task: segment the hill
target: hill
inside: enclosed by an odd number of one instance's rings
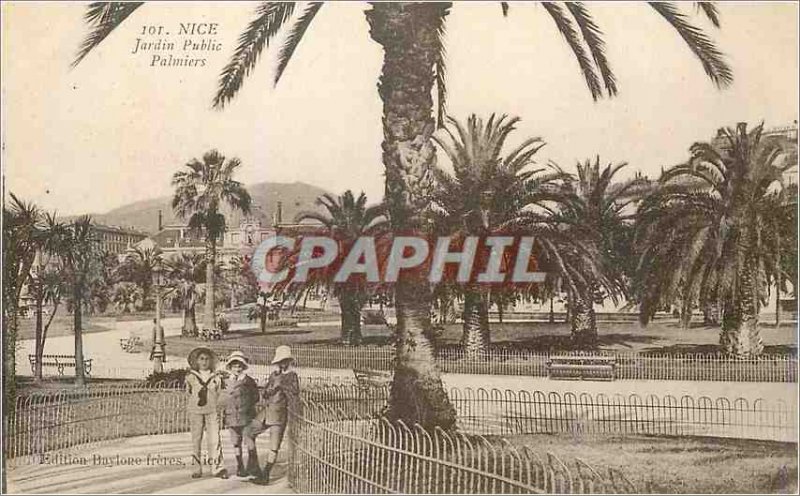
[[[263,182],[246,186],[253,199],[253,214],[260,219],[263,225],[271,225],[276,214],[278,202],[282,202],[282,222],[291,222],[297,213],[304,210],[316,210],[315,200],[327,191],[302,182],[286,183]],[[91,214],[94,220],[101,224],[125,227],[130,227],[150,233],[156,233],[158,226],[158,213],[161,209],[163,225],[178,224],[185,223],[174,215],[171,205],[171,198],[167,196],[130,203],[101,214]],[[238,225],[242,217],[242,213],[225,210],[226,222],[232,226]]]

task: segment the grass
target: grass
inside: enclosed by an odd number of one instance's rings
[[[717,349],[719,330],[715,327],[696,326],[688,330],[680,329],[675,320],[658,320],[644,328],[635,322],[597,322],[600,346],[607,349],[634,351],[692,353],[714,353]],[[227,332],[221,341],[208,342],[193,338],[170,338],[168,345],[169,355],[185,356],[193,347],[211,344],[276,346],[281,345],[331,345],[340,343],[340,328],[336,324],[268,329],[263,335],[254,324],[251,328]],[[506,322],[492,324],[492,342],[495,346],[538,351],[571,349],[569,324],[561,322]],[[765,325],[761,330],[767,353],[786,353],[796,349],[795,324],[787,324],[778,327]],[[365,345],[388,345],[391,341],[391,331],[384,325],[368,325],[362,327]],[[446,325],[442,334],[442,344],[446,346],[456,346],[461,338],[461,324]]]
[[[611,467],[619,469],[640,491],[648,493],[796,493],[798,489],[797,470],[797,444],[747,440],[635,436],[604,438],[578,438],[566,435],[527,435],[508,439],[515,445],[527,445],[540,452],[551,451],[564,458],[580,458],[597,469]]]
[[[50,326],[47,333],[47,338],[73,334],[73,316],[65,312],[59,311]],[[82,321],[84,333],[100,332],[112,330],[117,321],[114,317],[100,316],[83,316]],[[35,316],[31,314],[30,316],[19,319],[18,339],[33,339],[35,336],[35,331],[36,321]],[[45,316],[43,326],[48,321]]]

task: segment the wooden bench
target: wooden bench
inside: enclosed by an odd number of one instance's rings
[[[72,355],[42,355],[42,368],[47,367],[57,367],[59,376],[63,376],[66,367],[74,368],[76,365],[76,357]],[[92,367],[92,359],[83,359],[84,371],[86,375],[90,375]],[[29,355],[29,359],[32,371],[35,373],[36,365],[36,355]]]
[[[615,380],[616,357],[612,356],[596,355],[564,355],[562,356],[551,356],[547,363],[548,377],[552,379],[600,380]]]
[[[357,382],[361,386],[367,387],[374,386],[387,386],[391,383],[392,377],[392,373],[388,371],[382,371],[363,369],[355,369],[354,367],[353,372]]]
[[[370,309],[363,309],[361,313],[361,319],[363,324],[366,325],[376,324],[379,325],[388,325],[384,312],[380,310]]]
[[[143,344],[140,337],[136,336],[126,338],[120,338],[120,348],[129,353],[137,353],[141,351]]]

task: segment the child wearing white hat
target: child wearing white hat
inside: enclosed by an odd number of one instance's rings
[[[240,351],[234,351],[226,360],[226,369],[230,373],[225,382],[225,424],[228,428],[233,445],[237,466],[236,477],[245,477],[249,475],[256,477],[260,476],[260,470],[254,438],[244,435],[244,429],[256,417],[256,407],[259,397],[259,393],[256,381],[245,372],[249,366],[249,359]],[[247,468],[245,468],[242,455],[242,446],[243,440],[248,453]]]
[[[267,431],[269,436],[266,463],[260,478],[256,482],[263,484],[268,484],[271,469],[275,462],[281,445],[288,419],[288,401],[299,394],[299,378],[293,368],[295,361],[291,354],[290,346],[278,346],[271,364],[278,367],[269,377],[262,393],[262,397],[265,401],[265,408],[259,412],[255,419],[247,429],[249,435],[254,438],[262,432]]]

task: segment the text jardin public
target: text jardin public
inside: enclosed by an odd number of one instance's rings
[[[191,23],[179,23],[176,35],[187,37],[176,42],[167,38],[171,33],[162,25],[144,25],[135,41],[135,46],[130,54],[137,54],[147,52],[160,52],[150,54],[150,67],[204,67],[208,59],[195,55],[202,52],[217,52],[222,50],[222,44],[214,37],[218,35],[218,23]],[[169,53],[178,50],[186,53],[180,55]],[[157,37],[149,40],[145,37]]]
[[[519,285],[544,282],[546,273],[536,271],[537,265],[534,250],[534,238],[529,236],[468,236],[461,238],[448,236],[428,237],[399,235],[388,238],[363,236],[350,240],[335,239],[329,236],[303,235],[299,240],[292,237],[277,235],[265,238],[251,254],[251,267],[262,288],[284,283],[304,283],[312,279],[324,278],[336,283],[359,281],[373,284],[396,283],[402,271],[412,273],[433,283],[448,281],[460,283]]]

